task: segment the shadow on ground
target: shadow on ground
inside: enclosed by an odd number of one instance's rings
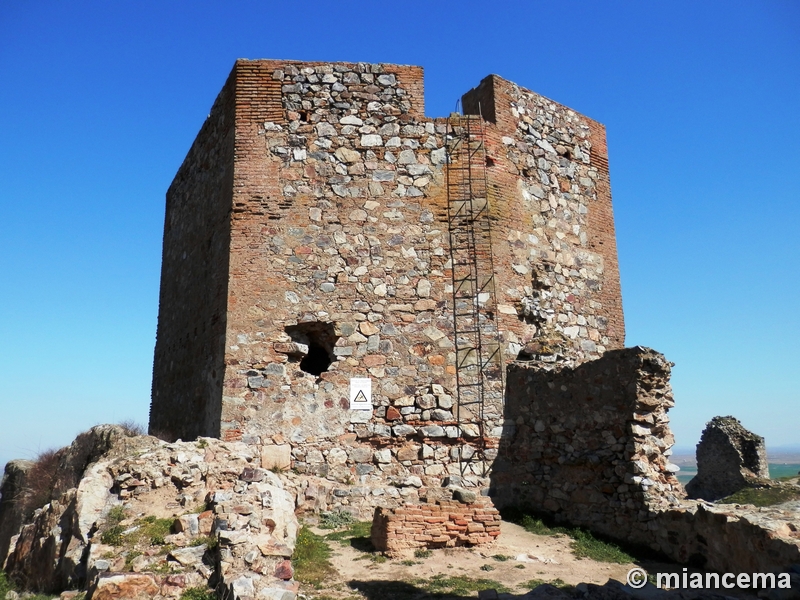
[[[354,580],[347,583],[352,590],[360,592],[368,600],[421,600],[425,599],[458,600],[475,600],[475,594],[469,595],[456,595],[445,592],[430,592],[407,582],[399,581],[359,581]]]

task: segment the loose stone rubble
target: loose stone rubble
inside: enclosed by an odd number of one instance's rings
[[[731,416],[717,416],[707,423],[697,447],[697,474],[687,486],[686,490],[690,498],[700,498],[711,501],[726,497],[746,487],[752,487],[767,484],[770,478],[764,439],[744,428],[738,420]]]
[[[293,552],[298,526],[294,512],[295,502],[276,474],[261,468],[258,453],[243,443],[207,439],[169,444],[151,437],[127,437],[120,427],[100,426],[83,435],[82,444],[102,438],[112,440],[104,455],[85,469],[76,488],[70,488],[36,512],[33,521],[23,526],[18,534],[12,537],[8,556],[0,556],[10,579],[25,589],[55,593],[65,589],[90,589],[92,599],[130,597],[175,598],[188,588],[213,584],[219,598],[257,597],[291,600],[298,589],[289,560]],[[172,521],[171,533],[154,542],[138,540],[135,532],[158,519]],[[121,521],[111,521],[115,513],[126,515]]]

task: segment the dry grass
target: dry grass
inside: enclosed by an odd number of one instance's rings
[[[147,431],[146,427],[138,423],[131,419],[128,419],[123,421],[118,424],[125,432],[129,437],[140,436],[147,435]]]
[[[59,473],[59,463],[60,455],[58,450],[50,449],[38,454],[32,467],[28,472],[25,481],[25,486],[19,499],[21,508],[26,520],[30,518],[35,510],[52,501]]]

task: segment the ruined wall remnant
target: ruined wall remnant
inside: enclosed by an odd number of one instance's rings
[[[91,597],[145,597],[160,600],[179,597],[187,588],[215,585],[218,597],[270,597],[294,600],[298,586],[289,560],[294,549],[298,528],[293,499],[277,475],[258,467],[258,457],[247,444],[205,438],[195,442],[167,443],[150,436],[129,436],[118,426],[103,425],[79,435],[72,445],[58,452],[66,474],[56,486],[69,485],[30,515],[22,525],[9,521],[8,513],[0,512],[0,530],[12,529],[8,554],[0,563],[0,568],[19,589],[56,594],[66,589],[89,590]],[[135,533],[158,519],[172,520],[170,533],[158,541]],[[125,520],[112,519],[122,511]],[[17,472],[13,464],[6,474]],[[209,535],[217,542],[209,545]]]
[[[697,447],[697,474],[687,485],[686,490],[690,497],[713,501],[726,497],[744,488],[770,479],[764,439],[744,428],[738,420],[731,416],[717,416],[707,423]]]
[[[669,430],[666,412],[673,404],[669,379],[671,364],[660,353],[640,347],[607,352],[602,358],[576,366],[556,366],[549,370],[518,363],[508,368],[506,422],[509,429],[494,465],[491,492],[497,506],[520,505],[551,514],[556,519],[586,527],[613,537],[649,543],[648,520],[654,518],[652,511],[677,503],[684,493],[673,472],[679,470],[668,461],[674,439]],[[642,518],[642,511],[651,515]]]
[[[456,499],[443,499],[420,504],[407,504],[395,509],[385,508],[376,508],[371,529],[371,540],[376,550],[390,554],[395,554],[417,548],[473,547],[492,543],[500,534],[500,515],[488,497],[476,496],[474,492],[455,493]]]
[[[265,446],[291,446],[291,466],[303,474],[382,491],[352,502],[370,512],[375,503],[396,503],[390,484],[414,475],[434,487],[448,474],[462,473],[468,486],[484,485],[504,427],[502,393],[487,400],[477,418],[465,419],[458,402],[447,181],[458,161],[447,153],[454,134],[447,121],[424,116],[422,68],[383,64],[239,60],[168,193],[150,431],[168,439],[210,435]],[[540,361],[580,363],[623,345],[624,333],[603,125],[501,78],[492,75],[464,97],[465,112],[485,115],[470,117],[471,140],[486,151],[485,186],[490,215],[496,303],[488,310],[484,294],[477,297],[500,341],[505,362],[516,359],[524,347],[546,349],[524,357]],[[374,411],[349,410],[349,379],[371,378]]]

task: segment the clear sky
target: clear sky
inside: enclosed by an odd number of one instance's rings
[[[672,423],[679,447],[693,447],[711,416],[733,414],[774,447],[800,444],[800,277],[800,3],[793,1],[669,1],[373,2],[52,1],[2,2],[0,10],[0,463],[69,443],[76,433],[101,422],[147,421],[156,323],[165,193],[237,57],[417,64],[425,67],[427,115],[447,116],[459,96],[494,72],[606,124],[628,344],[654,347],[674,362]]]

